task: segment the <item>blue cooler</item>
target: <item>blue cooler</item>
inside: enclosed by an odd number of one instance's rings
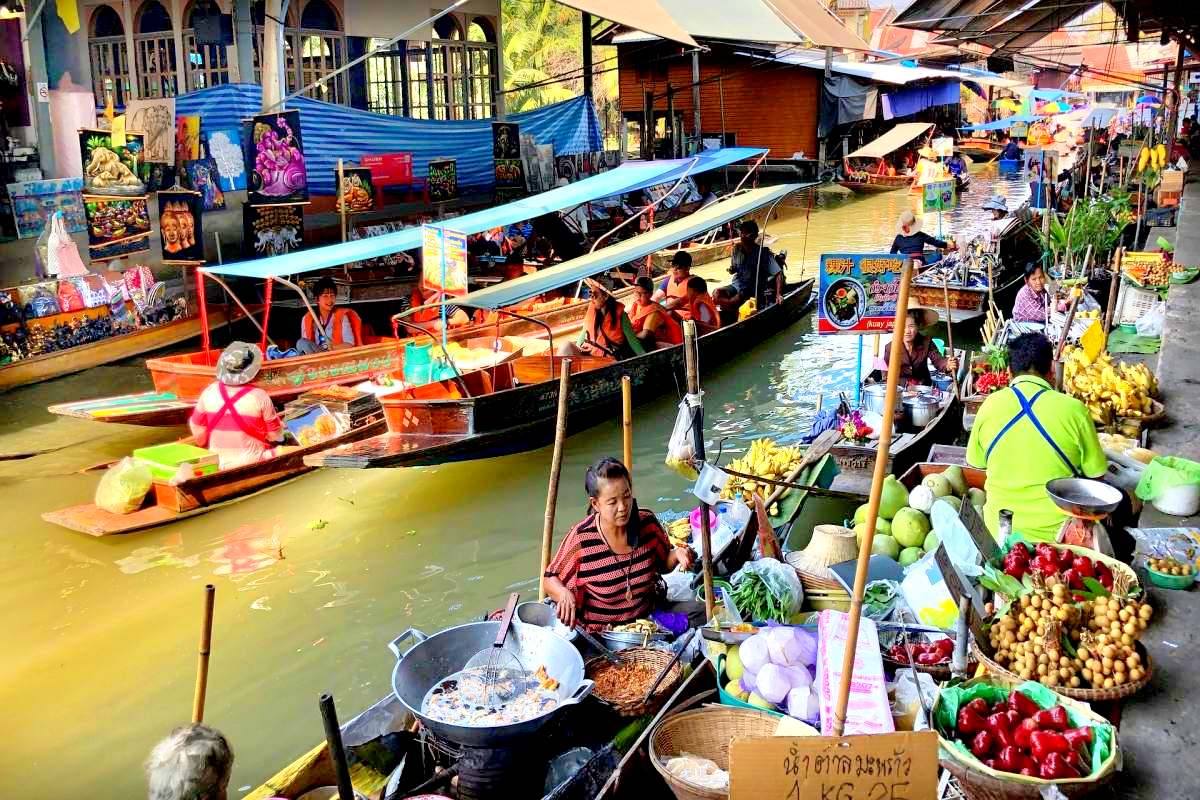
[[[1019,173],[1021,164],[1020,159],[998,159],[998,170],[1000,175],[1011,175]]]

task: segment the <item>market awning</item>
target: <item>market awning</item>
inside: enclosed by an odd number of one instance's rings
[[[827,7],[819,0],[764,0],[767,5],[796,32],[804,35],[819,47],[827,47],[866,51],[870,49],[869,45],[854,33]],[[738,9],[741,3],[729,3],[731,9]]]
[[[882,158],[902,147],[932,128],[932,123],[903,123],[897,125],[889,131],[873,141],[848,154],[848,158]]]
[[[1046,115],[1026,114],[1018,114],[1012,116],[986,123],[975,125],[961,127],[960,130],[971,131],[992,131],[1005,130],[1011,127],[1015,124],[1027,124],[1040,121],[1044,119]]]
[[[684,175],[694,175],[762,155],[766,150],[761,148],[739,147],[706,151],[687,159],[625,162],[617,168],[541,193],[506,204],[471,213],[446,222],[446,227],[468,235],[521,222],[550,212],[573,208],[586,203],[667,182],[674,182]],[[415,249],[422,246],[421,226],[413,226],[393,233],[238,263],[206,266],[201,271],[221,275],[262,279],[311,272]]]
[[[729,196],[691,214],[624,241],[607,246],[580,257],[525,276],[470,293],[457,302],[472,308],[496,309],[512,305],[635,260],[680,242],[686,241],[780,199],[793,192],[816,184],[786,184],[755,189]]]
[[[968,42],[1002,51],[1017,52],[1040,40],[1082,12],[1078,5],[1057,0],[915,0],[891,23],[896,26],[940,33],[940,41]]]
[[[834,59],[830,65],[831,71],[882,83],[905,85],[920,80],[945,79],[967,81],[1004,88],[1020,85],[1018,81],[1011,80],[985,71],[958,69],[942,69],[887,62],[848,61]],[[759,52],[739,51],[739,55],[760,59],[766,58],[778,62],[823,71],[825,67],[824,59],[811,53],[797,53],[790,50],[784,50],[770,55]]]
[[[870,49],[868,44],[845,26],[839,18],[817,0],[739,0],[733,3],[726,0],[660,0],[662,8],[694,37],[735,42],[756,42],[825,47],[863,51]],[[648,37],[635,33],[627,32],[616,35],[614,43],[645,41]],[[643,33],[654,32],[630,25]]]
[[[632,2],[625,0],[559,0],[562,4],[607,20],[670,40],[683,43],[693,47],[699,46],[688,32],[663,7],[658,0],[639,0]]]

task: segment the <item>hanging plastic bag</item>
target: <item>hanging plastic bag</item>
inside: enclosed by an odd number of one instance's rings
[[[695,481],[700,474],[693,464],[696,457],[692,427],[694,411],[701,404],[703,392],[698,395],[687,394],[679,404],[677,415],[668,445],[668,449],[665,464],[689,480]]]
[[[755,620],[773,619],[779,622],[785,622],[800,610],[804,596],[803,589],[795,569],[771,557],[749,562],[731,578],[734,589],[734,599],[742,613]],[[759,584],[772,596],[769,601],[742,586],[748,582]],[[764,610],[770,605],[775,613]],[[763,607],[754,608],[755,604]]]
[[[1135,324],[1138,336],[1161,337],[1164,329],[1166,304],[1159,300],[1152,309],[1141,317]]]
[[[56,212],[53,218],[52,225],[50,246],[56,266],[58,278],[82,277],[88,275],[88,269],[84,264],[79,253],[78,247],[68,232],[61,212]]]
[[[153,477],[149,469],[131,458],[126,457],[105,472],[98,485],[94,497],[95,504],[102,509],[114,514],[128,514],[140,508],[153,483]]]

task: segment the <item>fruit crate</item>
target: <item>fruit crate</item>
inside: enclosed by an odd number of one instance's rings
[[[1118,324],[1127,325],[1135,324],[1156,305],[1160,298],[1157,290],[1140,288],[1122,281],[1118,296],[1116,310],[1114,317]]]

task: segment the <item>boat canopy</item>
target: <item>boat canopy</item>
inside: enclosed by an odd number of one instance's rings
[[[968,126],[964,126],[959,130],[972,131],[990,131],[1005,130],[1016,124],[1026,124],[1041,121],[1048,115],[1030,114],[1017,114],[1012,116],[985,123]]]
[[[848,154],[847,158],[882,158],[907,144],[933,127],[931,123],[903,123],[897,125],[885,134],[855,151]]]
[[[662,249],[696,237],[710,230],[779,200],[790,193],[818,184],[786,184],[754,189],[728,196],[689,215],[623,241],[602,248],[549,268],[470,293],[451,302],[473,308],[496,309],[512,305],[643,257]]]
[[[762,148],[733,147],[705,151],[693,157],[684,159],[625,162],[615,169],[593,175],[570,184],[504,204],[440,222],[448,229],[469,235],[535,218],[547,213],[571,208],[601,199],[677,180],[681,177],[721,168],[766,153]],[[292,275],[323,269],[339,267],[352,262],[381,257],[422,247],[421,226],[412,226],[392,233],[242,262],[202,267],[201,272],[219,275],[262,279]]]

